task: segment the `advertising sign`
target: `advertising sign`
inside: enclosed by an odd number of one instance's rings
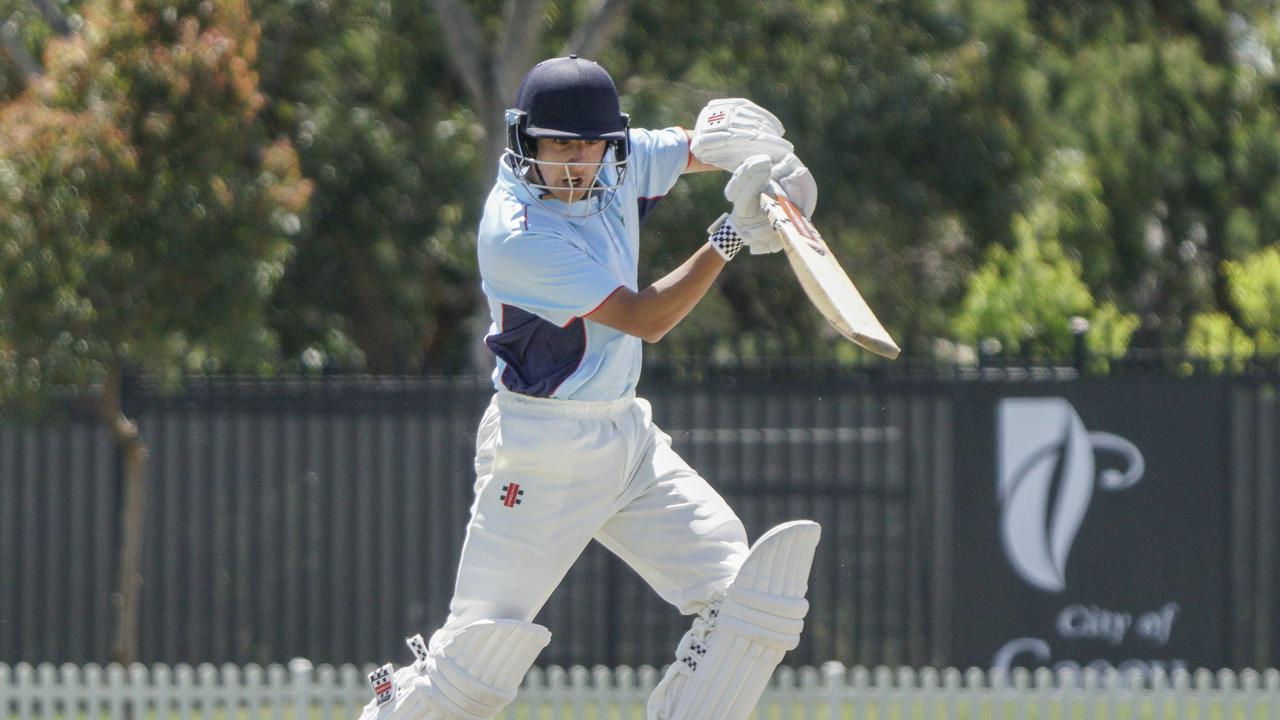
[[[1129,380],[1121,402],[1105,380],[1061,384],[975,385],[962,390],[956,426],[955,662],[962,666],[995,667],[1197,668],[1221,666],[1226,659],[1226,536],[1227,478],[1221,476],[1226,400],[1219,385],[1165,379]],[[1133,393],[1135,381],[1148,386]]]

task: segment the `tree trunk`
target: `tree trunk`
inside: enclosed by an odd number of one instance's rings
[[[123,500],[121,508],[118,576],[113,601],[116,607],[116,632],[111,660],[124,665],[137,661],[140,629],[140,602],[142,587],[142,555],[147,491],[145,471],[147,452],[135,423],[124,415],[121,397],[124,371],[115,367],[106,381],[98,409],[114,439],[122,460]]]
[[[19,31],[19,26],[7,22],[0,30],[0,50],[18,69],[25,84],[29,85],[43,75],[43,68],[39,61],[28,52]],[[66,37],[72,33],[71,27],[62,12],[52,0],[33,0],[34,5],[51,30],[60,37]]]
[[[33,0],[33,3],[42,17],[44,18],[50,29],[58,35],[64,37],[70,35],[72,31],[70,24],[57,5],[53,0]]]
[[[14,28],[0,28],[0,50],[18,70],[25,84],[29,85],[40,77],[43,71],[39,63],[27,50],[22,39]]]

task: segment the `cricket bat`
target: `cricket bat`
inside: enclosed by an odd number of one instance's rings
[[[891,359],[899,355],[900,349],[882,325],[837,260],[809,218],[779,191],[776,198],[767,194],[761,194],[761,207],[768,215],[774,229],[783,240],[783,248],[793,270],[810,300],[832,326],[844,336],[860,346],[878,355]]]

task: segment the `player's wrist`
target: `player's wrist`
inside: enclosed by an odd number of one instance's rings
[[[732,224],[730,214],[725,212],[707,229],[708,235],[708,243],[724,258],[726,262],[732,260],[741,250],[745,246],[745,241]]]

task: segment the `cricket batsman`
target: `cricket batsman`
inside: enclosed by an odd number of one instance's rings
[[[448,618],[427,644],[419,635],[408,640],[417,661],[397,671],[387,664],[371,675],[375,696],[361,720],[489,720],[513,700],[521,680],[552,634],[532,620],[592,538],[627,562],[659,595],[694,620],[647,705],[648,720],[747,720],[784,653],[797,645],[808,605],[804,597],[820,528],[806,519],[773,527],[749,547],[743,524],[719,494],[671,448],[671,439],[654,424],[649,403],[636,396],[643,341],[657,342],[693,309],[731,259],[745,246],[753,253],[773,253],[782,247],[760,205],[760,194],[776,184],[808,214],[816,203],[817,187],[771,113],[744,99],[714,100],[702,110],[691,134],[678,127],[655,130],[630,128],[611,76],[597,63],[572,55],[543,61],[529,71],[507,116],[508,144],[478,230],[478,263],[493,324],[485,342],[496,358],[495,393],[477,432],[475,493]],[[643,219],[684,173],[715,169],[732,172],[724,191],[731,208],[710,226],[708,236],[684,263],[645,289],[637,286],[639,239]]]

